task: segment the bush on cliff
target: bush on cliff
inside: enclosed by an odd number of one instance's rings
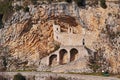
[[[85,0],[75,0],[76,4],[80,7],[82,6],[83,8],[85,5]]]
[[[25,7],[24,8],[24,12],[29,12],[29,7],[27,6]]]
[[[2,20],[5,21],[10,17],[13,12],[12,1],[10,0],[9,1],[7,0],[4,1],[4,0],[1,2],[0,0],[0,14],[3,14],[3,16]]]
[[[32,4],[36,5],[38,0],[31,0]]]
[[[63,77],[59,77],[55,80],[67,80],[67,79]]]
[[[64,0],[67,1],[65,2],[72,3],[72,0]]]
[[[20,11],[23,7],[18,5],[16,5],[15,8],[16,11]]]
[[[106,1],[107,0],[100,0],[100,6],[105,9],[107,8]]]
[[[25,77],[26,76],[24,76],[19,73],[15,75],[13,79],[14,80],[26,80]]]
[[[68,80],[66,78],[62,77],[55,77],[50,76],[44,80]]]

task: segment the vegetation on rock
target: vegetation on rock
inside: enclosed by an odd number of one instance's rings
[[[26,80],[25,77],[26,76],[24,76],[19,73],[15,75],[13,79],[14,80]]]
[[[80,7],[83,6],[84,8],[85,4],[85,0],[75,0],[76,4]]]
[[[89,66],[93,71],[98,73],[99,71],[100,73],[104,71],[104,72],[108,71],[108,69],[110,65],[109,63],[104,56],[104,49],[100,49],[96,50],[96,51],[93,56],[92,54],[89,58],[89,65],[88,63]]]
[[[65,2],[72,3],[72,0],[64,0],[67,1]]]
[[[24,12],[29,12],[29,7],[25,6],[27,7],[24,7]]]
[[[100,6],[105,9],[107,8],[106,1],[107,0],[100,0]]]
[[[3,18],[2,21],[6,21],[11,15],[13,12],[12,1],[10,0],[6,0],[4,1],[0,1],[0,14],[3,14]]]

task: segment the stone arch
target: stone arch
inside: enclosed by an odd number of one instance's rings
[[[70,62],[73,61],[77,60],[78,58],[78,50],[76,48],[72,48],[70,51]]]
[[[62,65],[67,63],[68,61],[68,54],[66,53],[68,53],[66,49],[61,49],[59,52],[60,60],[60,64],[62,64]]]
[[[57,56],[58,55],[54,54],[50,56],[49,59],[49,66],[53,66],[57,65]]]

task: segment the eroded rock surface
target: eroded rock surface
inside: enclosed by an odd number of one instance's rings
[[[119,4],[111,3],[107,3],[108,6],[107,9],[103,9],[100,7],[92,7],[88,6],[84,9],[80,8],[77,8],[77,10],[73,10],[75,9],[75,5],[69,5],[65,3],[63,3],[64,5],[62,6],[69,6],[71,7],[67,10],[68,9],[62,10],[52,9],[51,5],[47,5],[47,4],[35,6],[33,5],[29,5],[30,11],[28,12],[23,12],[23,10],[14,13],[12,17],[6,22],[4,26],[5,28],[0,29],[0,44],[4,47],[8,46],[9,54],[13,57],[9,60],[11,61],[9,64],[8,70],[16,70],[31,69],[35,70],[39,65],[40,59],[48,55],[52,52],[56,50],[58,45],[60,45],[60,43],[56,42],[53,38],[53,23],[55,22],[60,25],[63,32],[67,32],[68,27],[74,27],[74,32],[77,33],[82,33],[86,32],[85,39],[88,39],[88,42],[85,43],[91,43],[89,44],[84,44],[93,51],[101,49],[104,49],[104,54],[110,64],[110,68],[111,72],[118,73],[120,72],[120,21],[120,8]],[[62,12],[66,11],[66,13],[53,13],[58,11],[62,11]],[[72,11],[74,15],[68,13]],[[12,61],[14,60],[16,60],[17,61]]]

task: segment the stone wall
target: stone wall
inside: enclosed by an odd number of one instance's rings
[[[61,45],[68,46],[76,46],[87,45],[85,46],[90,47],[97,38],[97,36],[98,34],[93,33],[95,32],[89,31],[88,31],[83,28],[82,29],[81,33],[74,33],[74,28],[68,28],[68,32],[61,32],[61,29],[59,25],[55,25],[54,23],[53,27],[54,35],[54,40],[55,40],[61,43]]]
[[[81,34],[74,34],[73,32],[73,28],[70,28],[72,29],[67,32],[61,32],[60,28],[61,27],[57,25],[53,25],[54,35],[54,39],[59,42],[60,42],[62,46],[63,45],[76,46],[83,45],[82,40],[83,42],[84,34],[83,33]]]
[[[40,67],[39,65],[38,71],[45,71],[60,72],[91,72],[91,71],[87,66],[87,59],[89,55],[87,51],[84,47],[85,46],[60,46],[60,48],[56,51],[50,54],[49,56],[45,57],[42,59],[41,60]]]

